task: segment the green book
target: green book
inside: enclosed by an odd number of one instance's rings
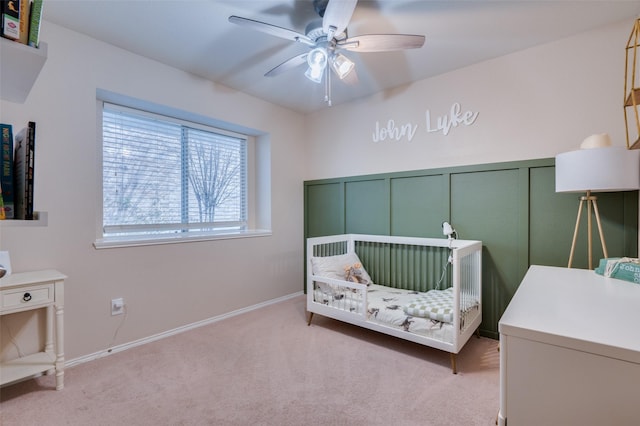
[[[31,4],[31,9],[29,27],[28,45],[34,47],[39,47],[39,35],[41,23],[41,19],[43,4],[43,0],[33,0]]]

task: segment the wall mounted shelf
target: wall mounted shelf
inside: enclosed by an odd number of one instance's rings
[[[37,226],[43,226],[43,227],[48,225],[48,212],[34,212],[34,220],[26,220],[12,219],[0,220],[0,227],[14,227]]]
[[[46,62],[48,46],[45,42],[40,42],[38,48],[31,47],[17,42],[0,37],[0,99],[18,103],[24,103],[42,68]]]

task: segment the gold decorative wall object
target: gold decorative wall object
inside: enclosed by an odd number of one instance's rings
[[[626,134],[627,149],[640,149],[640,113],[639,109],[640,105],[640,52],[638,51],[640,40],[640,17],[635,22],[626,47],[625,69],[624,106]]]

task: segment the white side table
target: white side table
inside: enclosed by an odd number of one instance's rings
[[[55,371],[56,377],[56,389],[61,390],[64,386],[64,350],[63,327],[64,283],[66,276],[55,270],[42,270],[33,272],[15,273],[0,280],[0,315],[6,315],[24,311],[46,308],[47,314],[45,346],[41,352],[0,363],[0,385],[11,383],[32,376],[42,373],[50,374]]]

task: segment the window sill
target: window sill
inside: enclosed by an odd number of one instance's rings
[[[102,249],[128,247],[185,243],[230,239],[261,237],[273,235],[271,230],[255,229],[256,230],[236,231],[225,233],[214,233],[186,235],[167,236],[169,235],[124,237],[124,236],[97,239],[93,244],[96,249]]]

